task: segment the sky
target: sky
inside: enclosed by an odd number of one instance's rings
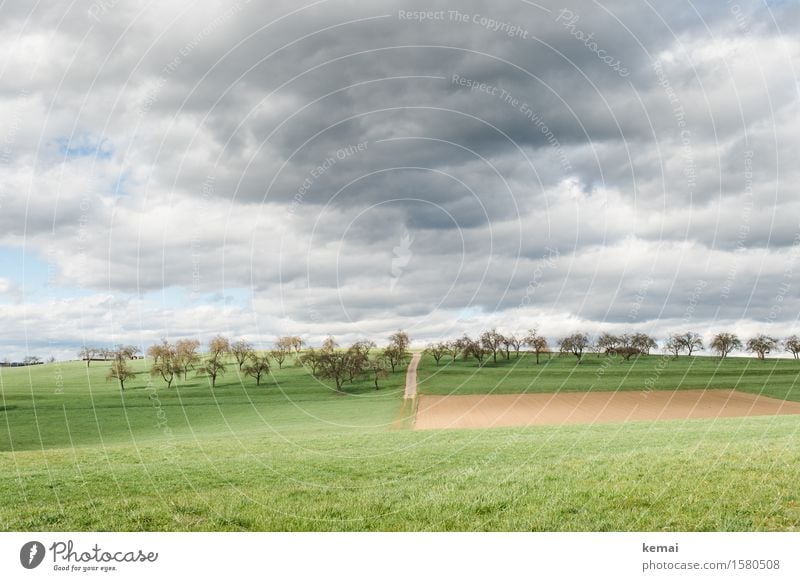
[[[417,345],[494,327],[513,333],[534,327],[553,340],[573,332],[647,332],[660,339],[677,332],[789,335],[800,331],[800,163],[800,9],[797,2],[580,2],[484,1],[146,2],[103,0],[53,4],[10,0],[0,6],[0,356],[75,358],[80,345],[150,344],[162,338],[237,336],[268,348],[280,334],[300,335],[313,345],[332,333],[343,343],[361,338],[380,340],[402,327]]]

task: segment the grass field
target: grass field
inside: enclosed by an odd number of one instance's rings
[[[800,530],[800,420],[791,416],[484,430],[412,431],[403,428],[402,372],[392,375],[378,392],[367,382],[346,386],[351,395],[341,396],[289,364],[258,388],[253,380],[239,381],[233,365],[215,390],[196,378],[169,391],[143,373],[123,392],[104,379],[107,364],[96,363],[89,369],[77,362],[0,371],[0,530]],[[422,393],[460,393],[642,388],[642,383],[655,376],[654,389],[726,387],[797,400],[798,362],[680,358],[656,373],[659,357],[643,358],[632,364],[589,357],[580,365],[564,357],[539,366],[527,358],[517,363],[513,360],[479,370],[471,362],[438,368],[425,357],[419,371]]]
[[[728,358],[721,362],[715,357],[680,357],[676,359],[657,355],[646,356],[626,362],[620,358],[586,355],[578,365],[574,356],[542,355],[538,366],[533,354],[524,354],[518,359],[512,354],[510,359],[498,358],[497,364],[489,363],[480,370],[474,360],[441,361],[438,368],[432,359],[425,357],[418,371],[419,393],[435,395],[497,393],[527,393],[659,389],[694,389],[723,388],[794,401],[800,401],[800,360],[785,359]]]

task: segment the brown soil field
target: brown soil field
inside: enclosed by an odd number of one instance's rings
[[[678,420],[712,418],[800,414],[800,403],[759,396],[730,389],[707,390],[588,392],[539,394],[420,396],[414,429],[475,428],[546,425],[582,424],[644,420]]]

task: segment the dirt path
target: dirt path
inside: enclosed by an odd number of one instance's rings
[[[406,382],[404,397],[406,399],[414,399],[417,395],[417,368],[421,357],[421,353],[414,353],[407,369]]]
[[[584,424],[641,420],[689,419],[800,414],[800,403],[780,400],[727,389],[643,392],[635,391],[504,395],[423,396],[419,398],[415,429],[468,428],[480,428],[509,426]]]

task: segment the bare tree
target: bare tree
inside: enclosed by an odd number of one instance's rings
[[[326,379],[330,379],[334,381],[337,392],[343,393],[342,387],[344,383],[350,376],[351,369],[350,350],[344,351],[338,350],[320,351],[319,358],[319,376]]]
[[[405,357],[405,353],[398,345],[390,344],[382,350],[382,355],[389,363],[391,367],[392,373],[394,373],[397,366],[403,364]]]
[[[505,338],[514,350],[514,354],[519,359],[519,351],[525,343],[525,337],[520,336],[515,333],[512,333],[505,336]]]
[[[161,344],[152,346],[148,350],[148,355],[154,360],[150,370],[151,376],[160,376],[169,389],[174,380],[181,373],[182,368],[178,360],[177,348],[165,340]]]
[[[291,336],[291,346],[296,354],[299,354],[301,352],[302,348],[305,343],[301,337],[297,336]]]
[[[792,335],[785,340],[783,345],[785,350],[792,353],[794,358],[796,359],[800,358],[800,338],[796,335]]]
[[[480,337],[480,342],[484,350],[492,355],[493,361],[495,364],[497,361],[497,353],[504,339],[502,335],[494,328],[483,333]]]
[[[401,330],[399,330],[391,335],[390,334],[389,340],[390,344],[392,344],[396,346],[403,351],[407,351],[410,344],[410,340],[408,334]]]
[[[337,349],[339,345],[335,340],[333,336],[329,336],[323,341],[321,349],[324,352],[331,352]]]
[[[408,348],[410,344],[410,340],[408,334],[401,330],[398,331],[389,336],[389,346],[394,348],[392,349],[399,357],[399,363],[403,363],[408,355]]]
[[[584,350],[589,346],[589,340],[588,335],[581,333],[576,333],[563,338],[559,342],[560,352],[571,352],[577,359],[580,363]]]
[[[138,346],[118,344],[114,349],[112,353],[112,357],[117,360],[124,359],[131,360],[136,359],[141,350]]]
[[[615,354],[621,356],[625,361],[629,361],[632,357],[637,356],[642,354],[641,350],[636,347],[628,345],[629,346],[620,346],[615,350]]]
[[[180,366],[184,376],[184,381],[188,380],[188,372],[200,361],[200,357],[198,351],[200,347],[200,342],[195,339],[181,339],[176,342],[176,346],[177,363]]]
[[[684,349],[681,339],[681,335],[672,335],[664,344],[664,350],[669,353],[673,354],[674,358],[678,359],[680,352]]]
[[[765,334],[760,334],[755,337],[751,338],[747,341],[746,347],[748,351],[753,352],[757,354],[758,359],[765,360],[765,356],[778,346],[778,340]]]
[[[374,343],[367,341],[359,341],[350,346],[347,351],[347,371],[348,381],[353,382],[357,376],[363,373],[368,369],[369,363],[369,352],[371,347]]]
[[[278,364],[280,369],[282,369],[282,364],[293,352],[298,353],[303,341],[299,337],[293,336],[282,336],[277,338],[273,350],[270,351],[270,355]],[[322,349],[325,349],[324,344]],[[328,338],[332,340],[332,337]]]
[[[527,334],[524,339],[525,343],[534,350],[536,357],[536,363],[539,364],[540,360],[540,354],[548,350],[548,344],[546,338],[538,334],[537,329],[529,329]]]
[[[212,388],[216,388],[216,381],[218,377],[226,372],[226,368],[221,356],[215,357],[209,357],[198,369],[198,374],[208,376],[211,381]]]
[[[437,343],[432,343],[428,345],[424,352],[425,353],[431,355],[434,359],[437,366],[444,355],[449,351],[449,347],[447,343],[443,342]]]
[[[595,340],[595,349],[599,358],[601,352],[607,355],[613,355],[615,351],[621,344],[620,338],[612,333],[604,332]]]
[[[233,342],[230,346],[230,351],[237,363],[240,371],[242,371],[243,366],[254,352],[254,347],[251,343],[244,339],[240,339]]]
[[[484,342],[480,340],[473,340],[465,335],[463,338],[464,344],[464,348],[463,352],[465,357],[474,357],[478,362],[478,366],[480,367],[484,366],[486,358],[492,350],[486,348]]]
[[[724,359],[733,351],[742,348],[742,343],[736,334],[732,333],[722,332],[715,335],[711,342],[710,347],[719,354],[720,359]]]
[[[147,357],[153,360],[153,363],[158,363],[163,359],[175,353],[175,347],[169,343],[166,339],[162,339],[160,343],[155,344],[149,347],[146,352]]]
[[[649,355],[650,351],[658,346],[655,339],[644,333],[635,333],[631,338],[631,347],[638,351],[641,354]]]
[[[87,367],[89,367],[92,360],[98,357],[99,349],[95,347],[84,346],[86,347],[82,347],[78,353],[78,357],[82,360],[86,360]]]
[[[122,358],[118,358],[113,360],[106,378],[107,380],[116,379],[118,382],[121,390],[125,389],[124,382],[136,376],[134,371],[128,366],[127,359]]]
[[[449,342],[450,354],[454,363],[460,353],[465,360],[467,356],[464,352],[468,343],[466,335],[464,337],[453,340]]]
[[[311,348],[298,357],[297,364],[310,368],[312,375],[317,376],[319,369],[321,359],[320,358],[321,353],[324,353]]]
[[[695,350],[704,350],[702,339],[699,334],[690,331],[679,335],[675,336],[679,342],[682,349],[687,351],[687,355],[691,356]]]
[[[387,371],[388,362],[383,356],[379,356],[369,362],[368,369],[372,377],[376,391],[379,389],[379,381],[384,378],[388,377],[388,369]]]
[[[260,382],[263,376],[267,375],[270,370],[269,358],[267,355],[261,356],[257,355],[255,352],[251,352],[248,359],[248,363],[244,366],[243,370],[245,375],[256,378],[257,386],[260,386]]]
[[[208,356],[215,361],[221,362],[225,355],[230,352],[230,343],[228,339],[221,335],[216,335],[209,343],[209,352]]]
[[[375,348],[376,346],[375,342],[368,340],[360,340],[353,344],[352,348],[353,348],[363,353],[363,354],[368,360],[371,350]]]
[[[269,354],[275,362],[279,364],[279,369],[282,369],[282,365],[288,356],[289,352],[283,348],[277,347],[270,351]]]

